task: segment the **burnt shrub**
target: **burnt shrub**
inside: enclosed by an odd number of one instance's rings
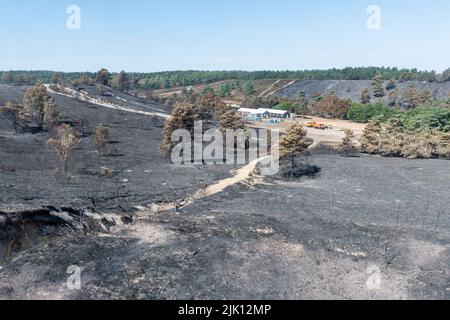
[[[280,163],[280,175],[285,178],[290,179],[295,179],[306,176],[314,176],[321,172],[321,168],[315,165],[312,165],[303,159],[297,159],[293,162],[290,158],[289,160],[282,160]]]

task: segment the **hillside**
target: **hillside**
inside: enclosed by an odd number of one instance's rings
[[[372,97],[372,101],[380,100],[380,99],[373,97],[372,80],[299,80],[291,85],[275,93],[276,96],[287,98],[298,98],[300,93],[304,92],[308,100],[318,95],[327,95],[334,92],[338,97],[348,99],[355,101],[360,101],[362,91],[366,88],[368,88]],[[444,100],[448,99],[450,92],[450,82],[445,82],[441,83],[437,82],[409,81],[404,82],[396,81],[396,90],[402,91],[409,87],[414,86],[421,92],[427,89],[431,90],[435,98]],[[386,95],[381,99],[385,101],[389,98],[386,90]],[[383,84],[386,85],[387,81]]]
[[[70,164],[70,176],[57,175],[58,159],[46,141],[52,132],[35,132],[28,130],[15,134],[9,122],[0,117],[0,299],[300,299],[448,299],[450,251],[448,182],[450,178],[450,162],[437,160],[409,160],[363,155],[344,157],[320,144],[332,130],[311,135],[316,143],[309,161],[322,169],[319,175],[290,180],[278,176],[261,177],[255,162],[242,167],[230,165],[176,165],[159,152],[164,120],[168,115],[168,106],[130,96],[107,87],[108,95],[101,95],[91,86],[78,91],[68,88],[60,93],[50,92],[63,113],[61,121],[78,129],[79,117],[83,115],[90,121]],[[109,130],[111,137],[104,156],[96,154],[91,137],[96,126],[101,124]],[[21,101],[28,87],[0,86],[0,106],[14,98]],[[80,268],[80,290],[73,290],[68,284],[70,267]],[[381,281],[378,287],[372,287],[373,269],[379,274]],[[332,125],[338,132],[341,126],[337,123]],[[182,208],[174,206],[185,202]]]

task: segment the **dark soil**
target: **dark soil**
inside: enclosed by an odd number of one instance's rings
[[[300,93],[304,92],[307,99],[314,98],[317,94],[325,96],[334,93],[339,97],[345,99],[350,99],[356,102],[360,102],[361,98],[361,94],[364,89],[369,89],[373,102],[380,100],[386,101],[388,98],[389,91],[385,90],[385,97],[379,99],[374,97],[372,83],[370,80],[299,80],[290,86],[277,92],[276,95],[281,97],[292,98],[298,98]],[[431,83],[418,81],[408,81],[404,82],[396,81],[396,90],[401,92],[411,86],[415,86],[421,93],[428,88],[436,99],[447,100],[450,89],[450,82],[441,83],[435,82]],[[385,85],[388,83],[385,80]]]
[[[450,162],[435,160],[410,160],[370,156],[344,157],[319,148],[309,161],[322,169],[316,176],[290,180],[271,177],[259,183],[257,178],[227,189],[221,193],[195,202],[179,211],[154,212],[150,210],[136,213],[122,225],[108,224],[109,232],[68,232],[62,237],[47,237],[46,241],[31,241],[22,235],[33,237],[36,229],[28,225],[48,221],[60,225],[59,217],[68,213],[74,220],[80,211],[72,209],[22,212],[14,222],[14,214],[0,213],[0,236],[6,238],[17,232],[20,221],[30,221],[19,234],[26,247],[0,265],[0,298],[7,299],[349,299],[450,299],[450,197]],[[78,208],[92,205],[93,193],[97,210],[105,212],[129,211],[132,206],[152,203],[190,193],[203,184],[228,176],[231,169],[225,166],[191,167],[174,167],[158,152],[162,122],[151,117],[111,110],[56,96],[57,103],[65,114],[65,121],[72,122],[80,112],[88,113],[92,126],[102,123],[111,130],[113,143],[109,146],[111,155],[98,160],[86,136],[72,164],[72,178],[64,179],[55,175],[56,158],[45,142],[49,138],[47,133],[13,135],[7,123],[0,119],[1,182],[1,211],[15,211],[49,206]],[[68,290],[68,266],[81,267],[81,290]],[[101,166],[113,168],[113,178],[99,179],[95,174]],[[23,89],[0,87],[0,97],[9,99]],[[380,282],[370,287],[374,269]]]
[[[195,191],[201,186],[227,176],[232,167],[226,166],[192,166],[176,167],[172,165],[167,157],[159,152],[164,119],[104,108],[58,95],[54,99],[63,113],[62,121],[74,124],[82,113],[90,122],[88,134],[84,137],[71,162],[69,177],[63,177],[55,172],[60,166],[57,154],[46,144],[50,134],[46,132],[37,134],[25,133],[16,135],[5,119],[0,119],[0,211],[26,210],[49,206],[69,206],[80,208],[92,205],[92,200],[99,209],[120,210],[161,201],[171,200]],[[109,128],[111,140],[105,157],[99,157],[89,136],[99,124]],[[0,86],[0,105],[13,98],[21,101],[27,87],[14,87]],[[102,167],[113,169],[112,178],[98,177]],[[165,106],[153,104],[149,107],[164,110]],[[138,103],[134,97],[120,94],[129,100]],[[132,109],[135,104],[127,103]]]
[[[42,246],[26,252],[4,267],[0,274],[3,289],[0,293],[4,298],[117,299],[123,298],[134,299],[450,299],[450,235],[449,198],[448,200],[450,161],[390,159],[368,156],[349,158],[321,152],[311,158],[311,162],[321,167],[323,171],[315,178],[303,178],[291,182],[275,179],[267,179],[268,185],[239,185],[188,207],[181,213],[171,212],[143,215],[127,228],[119,229],[109,236],[67,241],[50,247]],[[82,267],[82,290],[69,291],[65,285],[67,278],[66,269],[70,264]],[[367,286],[373,267],[380,272],[380,284],[375,289]]]

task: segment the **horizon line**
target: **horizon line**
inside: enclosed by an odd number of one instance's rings
[[[409,68],[405,67],[367,66],[347,66],[341,68],[337,67],[329,68],[298,69],[256,69],[252,70],[246,69],[166,69],[151,71],[127,71],[123,69],[118,71],[113,71],[105,67],[103,67],[112,73],[118,73],[122,71],[129,73],[142,73],[146,74],[172,72],[245,72],[249,73],[262,72],[295,72],[318,71],[329,71],[334,70],[341,71],[347,69],[369,69],[369,68],[398,70],[400,71],[404,70],[410,71],[415,70],[418,72],[428,73],[434,72],[438,74],[450,69],[450,67],[443,68],[442,71],[421,69],[414,67]],[[82,73],[97,73],[100,69],[94,71],[90,70],[74,71],[73,70],[69,71],[42,69],[2,69],[0,72],[39,72]]]

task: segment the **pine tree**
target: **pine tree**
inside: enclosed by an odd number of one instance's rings
[[[423,91],[420,97],[420,102],[423,103],[427,103],[431,102],[432,98],[433,98],[433,94],[432,94],[431,90],[427,89]]]
[[[367,88],[363,90],[361,94],[361,103],[366,104],[370,103],[371,98],[370,95],[369,88],[368,90]]]
[[[394,90],[394,91],[389,92],[388,98],[388,102],[389,106],[395,106],[397,103],[398,95],[398,91]]]
[[[215,95],[215,90],[212,88],[208,86],[206,87],[202,90],[202,94],[204,95],[209,94]]]
[[[96,82],[100,83],[100,84],[108,86],[109,84],[110,78],[111,76],[108,70],[104,68],[97,72],[96,78]]]
[[[450,81],[450,68],[446,70],[442,73],[441,81],[444,82]]]
[[[384,92],[383,81],[382,77],[378,75],[379,76],[377,76],[373,78],[373,84],[372,82],[374,92],[374,96],[379,98],[384,97],[385,93]]]
[[[103,156],[106,152],[106,147],[110,140],[110,135],[109,131],[106,127],[100,126],[98,126],[95,131],[91,138],[93,142],[99,156]]]
[[[64,81],[64,74],[60,72],[56,72],[52,74],[52,83],[57,84],[63,83]]]
[[[12,84],[14,81],[14,79],[11,73],[7,71],[2,74],[2,81],[7,84]]]
[[[131,84],[127,73],[124,71],[122,71],[114,77],[112,83],[113,86],[119,90],[122,91],[128,92],[129,89]]]
[[[222,114],[219,118],[219,122],[221,131],[224,132],[228,129],[234,130],[245,129],[245,124],[242,118],[238,113],[233,110],[229,110]]]
[[[180,129],[188,130],[192,135],[194,132],[194,127],[195,123],[198,119],[197,112],[192,104],[178,103],[173,110],[170,118],[166,122],[163,131],[163,138],[162,143],[160,147],[161,151],[169,155],[174,146],[174,145],[171,139],[173,131]]]
[[[255,89],[253,84],[252,82],[248,82],[246,87],[246,91],[248,95],[253,95],[255,93]]]
[[[345,131],[345,136],[339,146],[339,151],[343,153],[346,156],[348,156],[352,154],[356,149],[353,141],[355,137],[353,130],[347,129]]]
[[[56,139],[49,139],[48,144],[53,147],[53,148],[57,153],[61,161],[62,165],[62,173],[67,174],[69,169],[68,165],[72,155],[76,147],[80,141],[75,131],[67,124],[64,124],[59,127],[57,131],[57,135]]]
[[[343,119],[346,115],[351,105],[350,101],[342,99],[334,95],[329,95],[331,96],[326,96],[321,99],[317,102],[312,105],[311,110],[314,114],[322,117],[331,118]]]
[[[23,107],[19,105],[16,101],[10,101],[6,103],[6,106],[0,109],[0,114],[6,117],[12,125],[15,132],[18,133],[19,128],[21,125],[23,117]]]
[[[24,99],[24,110],[31,118],[34,122],[38,130],[42,130],[46,121],[51,118],[54,120],[53,116],[57,113],[57,109],[52,97],[47,93],[47,89],[45,87],[42,83],[38,83],[35,87],[30,88],[26,93]]]
[[[397,87],[396,86],[395,80],[390,80],[386,86],[386,90],[388,91],[393,90]]]
[[[88,117],[86,113],[81,113],[79,117],[77,119],[77,125],[76,123],[77,128],[83,137],[86,136],[86,135],[88,131],[90,122]]]
[[[294,161],[296,157],[301,156],[309,156],[309,148],[312,144],[312,141],[306,137],[307,132],[300,123],[295,123],[288,128],[285,135],[281,138],[279,143],[280,151],[280,157],[288,160]]]
[[[407,108],[413,108],[417,107],[420,103],[421,101],[421,97],[419,92],[415,86],[411,86],[402,92],[402,105]]]
[[[227,98],[231,96],[231,88],[229,83],[226,84],[222,85],[221,84],[220,91],[220,97],[225,98]]]
[[[44,121],[45,127],[47,130],[51,130],[54,126],[55,127],[61,114],[53,98],[50,97],[45,100],[44,105]]]

